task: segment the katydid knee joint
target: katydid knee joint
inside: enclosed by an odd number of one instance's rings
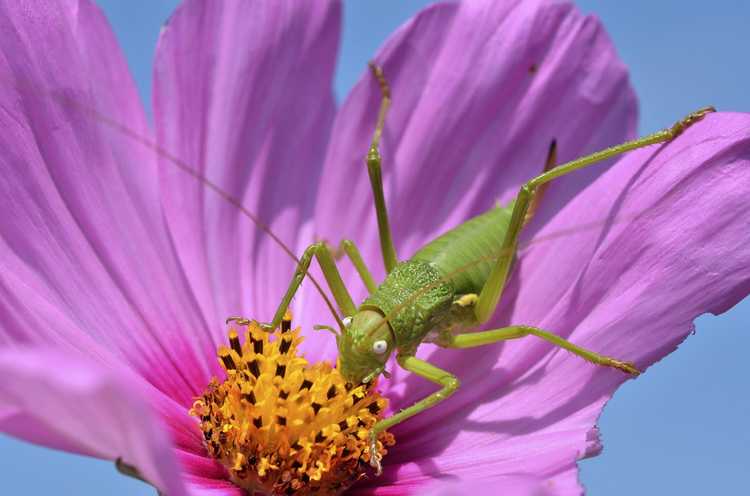
[[[448,395],[456,391],[460,386],[460,381],[456,377],[452,376],[441,381],[445,388]]]
[[[460,381],[454,376],[448,376],[444,378],[441,378],[439,382],[443,387],[440,391],[436,392],[432,397],[435,403],[441,402],[449,397],[458,389],[460,385]]]
[[[379,168],[381,160],[380,154],[376,146],[374,145],[370,147],[366,157],[366,161],[369,169]]]

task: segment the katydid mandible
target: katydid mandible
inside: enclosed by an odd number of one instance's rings
[[[370,431],[370,453],[376,453],[375,444],[379,433],[450,397],[459,388],[459,381],[453,374],[415,357],[417,346],[426,341],[448,348],[470,348],[533,335],[595,364],[615,368],[634,376],[640,374],[635,365],[582,348],[548,331],[524,325],[467,333],[461,332],[487,322],[497,308],[514,259],[521,230],[533,215],[545,185],[554,179],[625,152],[671,140],[714,109],[709,106],[692,113],[669,128],[592,154],[561,165],[556,165],[556,144],[552,141],[543,173],[522,185],[515,199],[504,207],[496,206],[447,232],[427,244],[406,261],[399,261],[391,233],[383,190],[379,146],[391,100],[390,88],[380,67],[371,62],[370,69],[380,88],[381,102],[370,147],[366,155],[366,163],[373,193],[381,248],[387,276],[378,286],[354,242],[346,239],[341,241],[340,250],[349,257],[370,294],[359,307],[355,305],[338,271],[334,257],[326,243],[318,242],[308,247],[301,258],[291,282],[271,322],[260,326],[271,331],[279,326],[314,257],[318,261],[336,302],[344,316],[339,334],[335,331],[339,353],[340,372],[352,384],[369,383],[385,372],[385,363],[395,351],[397,363],[404,369],[440,386],[438,391],[376,424]],[[369,463],[380,473],[382,461],[374,455]],[[247,319],[229,318],[243,324]],[[492,253],[487,253],[487,246],[496,247]]]

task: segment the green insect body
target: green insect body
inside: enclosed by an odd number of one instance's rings
[[[488,321],[497,307],[513,263],[521,230],[532,217],[547,183],[566,174],[628,151],[673,139],[714,109],[707,107],[692,113],[671,127],[645,137],[618,145],[561,165],[555,165],[555,142],[550,148],[543,173],[524,184],[515,199],[504,207],[494,207],[482,214],[470,219],[425,245],[407,261],[399,262],[392,238],[383,194],[379,145],[390,100],[390,90],[380,68],[371,64],[371,69],[381,88],[382,100],[373,138],[366,160],[373,193],[383,258],[388,275],[377,285],[354,243],[343,239],[340,247],[356,268],[370,294],[360,306],[355,305],[340,275],[329,246],[322,242],[311,245],[301,257],[295,274],[271,322],[261,325],[272,331],[280,324],[296,291],[306,275],[313,258],[317,259],[336,302],[345,318],[341,319],[335,314],[340,330],[319,326],[335,332],[339,353],[339,370],[350,383],[372,382],[381,374],[386,374],[385,363],[394,352],[399,366],[441,386],[436,392],[376,424],[370,431],[370,453],[376,453],[375,444],[379,433],[446,399],[460,386],[453,374],[414,356],[420,343],[429,341],[446,348],[469,348],[533,335],[597,365],[612,367],[633,375],[640,373],[635,365],[582,348],[548,331],[533,327],[518,325],[484,331],[464,332]],[[380,460],[374,455],[370,463],[380,472]]]
[[[429,332],[452,326],[451,308],[456,294],[455,288],[436,267],[428,262],[412,259],[398,265],[375,291],[360,305],[360,310],[374,310],[384,315],[393,314],[392,318],[387,321],[393,332],[396,349],[401,353],[413,353]],[[430,288],[411,301],[411,296],[426,287]]]
[[[393,330],[396,348],[402,353],[413,353],[429,333],[433,334],[432,342],[454,330],[470,328],[479,324],[469,306],[460,304],[462,297],[479,294],[489,277],[493,264],[491,259],[484,260],[464,270],[464,266],[471,261],[480,260],[489,253],[493,253],[502,242],[509,223],[513,205],[503,208],[497,207],[458,226],[432,241],[417,252],[410,260],[398,264],[377,289],[361,304],[360,309],[378,310],[382,315],[394,314],[388,323]],[[410,302],[410,298],[423,288],[430,288]]]
[[[470,306],[462,304],[466,296],[478,294],[493,268],[490,260],[480,262],[466,270],[462,270],[462,261],[478,259],[501,242],[510,218],[510,208],[495,208],[466,222],[436,239],[421,249],[409,260],[398,264],[359,307],[346,333],[339,337],[340,363],[341,372],[353,383],[363,382],[384,371],[384,360],[394,349],[401,355],[414,355],[419,344],[428,341],[447,342],[453,333],[479,324]],[[386,342],[386,354],[373,354],[373,346],[380,341]],[[391,315],[387,328],[382,326],[385,315]]]

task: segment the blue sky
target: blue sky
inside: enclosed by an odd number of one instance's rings
[[[750,465],[750,434],[745,423],[750,416],[746,361],[750,343],[746,323],[750,316],[750,300],[719,317],[705,316],[697,320],[697,332],[676,351],[637,380],[626,383],[607,406],[600,423],[606,450],[600,457],[582,462],[582,480],[592,494],[622,495],[663,493],[689,495],[737,493],[745,484]],[[696,108],[712,103],[721,110],[750,111],[748,51],[750,47],[750,4],[739,1],[589,1],[576,2],[585,12],[599,15],[628,67],[641,103],[641,132],[650,132],[667,125]],[[153,489],[117,475],[112,464],[54,452],[0,436],[0,473],[4,479],[3,494],[152,495]],[[337,95],[341,98],[361,74],[365,63],[391,31],[428,2],[359,0],[346,3],[343,43],[336,80]],[[163,0],[100,0],[123,46],[145,102],[150,100],[151,61],[159,27],[178,2]]]

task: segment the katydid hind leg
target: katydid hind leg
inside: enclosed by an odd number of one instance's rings
[[[526,213],[523,224],[524,226],[528,224],[534,216],[540,204],[546,188],[548,184],[546,184],[539,187],[537,194],[533,198]],[[554,138],[550,144],[542,173],[552,170],[557,164],[557,142]]]
[[[634,364],[597,353],[574,344],[563,338],[547,331],[529,326],[510,326],[505,328],[455,335],[451,335],[450,340],[439,344],[449,348],[471,348],[495,343],[501,341],[522,338],[528,336],[535,336],[572,353],[596,365],[612,367],[637,377],[640,373]]]
[[[452,374],[412,355],[399,355],[396,359],[402,368],[441,386],[439,390],[421,400],[391,416],[380,421],[373,426],[369,434],[371,459],[370,463],[379,475],[382,471],[381,460],[377,453],[377,437],[380,433],[425,410],[443,401],[453,394],[459,387],[459,380]]]
[[[670,127],[647,136],[605,149],[555,167],[530,180],[521,187],[514,205],[509,226],[499,250],[498,258],[480,293],[475,310],[475,316],[480,323],[486,322],[493,314],[499,302],[508,277],[511,264],[517,249],[519,236],[530,210],[541,187],[553,180],[575,171],[624,153],[653,144],[662,143],[672,140],[709,113],[715,111],[712,107],[705,107],[690,114]]]
[[[369,66],[380,88],[382,96],[376,126],[366,158],[368,173],[373,193],[376,212],[381,249],[385,267],[388,274],[397,265],[398,260],[393,240],[384,196],[382,176],[382,159],[379,148],[385,124],[385,118],[391,103],[391,97],[390,88],[383,74],[382,68],[371,62]]]

